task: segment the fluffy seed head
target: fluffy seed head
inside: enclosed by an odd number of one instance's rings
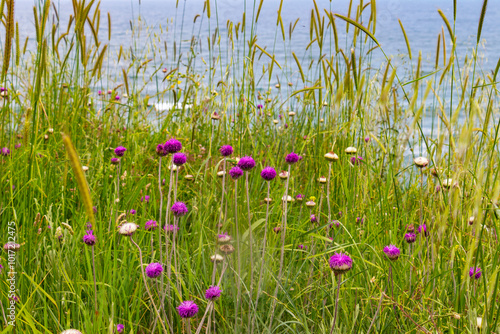
[[[323,177],[319,177],[318,180],[319,183],[324,184],[327,182],[327,178],[322,176]]]
[[[306,204],[307,207],[311,207],[311,208],[315,206],[316,204],[314,201],[310,200],[311,201],[307,201]]]
[[[384,247],[383,251],[391,261],[393,261],[397,260],[400,255],[400,250],[394,245],[390,244],[390,245]]]
[[[332,152],[329,152],[324,155],[324,156],[326,160],[331,161],[337,161],[339,159],[338,155]]]
[[[224,244],[228,243],[232,240],[231,236],[226,233],[223,233],[218,235],[218,240],[219,244]]]
[[[146,268],[146,275],[150,278],[155,278],[160,276],[163,271],[163,267],[160,263],[154,262],[155,263],[150,263]]]
[[[188,181],[192,181],[194,180],[194,176],[189,174],[188,174],[184,176],[184,179]]]
[[[78,330],[74,329],[69,329],[65,330],[59,334],[82,334],[82,332]]]
[[[179,314],[181,318],[190,318],[197,314],[199,310],[197,304],[192,301],[183,301],[177,308]]]
[[[224,257],[218,254],[215,254],[210,257],[210,258],[212,262],[218,263],[222,262],[224,258],[222,258]]]
[[[219,250],[226,255],[228,255],[232,254],[235,250],[235,249],[232,245],[228,244],[224,244],[219,247]]]
[[[429,160],[427,158],[423,157],[418,157],[414,159],[414,162],[417,167],[421,168],[425,167],[429,164]]]
[[[262,170],[261,175],[261,177],[266,181],[270,181],[274,179],[275,178],[277,174],[275,169],[271,167],[266,167]]]
[[[287,171],[281,171],[279,174],[280,179],[285,180],[289,177],[289,175]]]
[[[120,226],[122,227],[119,228],[119,232],[121,235],[128,236],[132,236],[136,231],[138,226],[134,223],[126,223]]]
[[[348,147],[345,149],[345,153],[348,154],[353,154],[357,153],[357,149],[354,147]]]
[[[334,271],[335,275],[339,275],[349,271],[352,267],[353,260],[347,255],[342,253],[335,253],[334,255],[330,257],[329,262],[330,268]]]
[[[226,173],[225,171],[218,171],[217,174],[217,176],[222,178]]]

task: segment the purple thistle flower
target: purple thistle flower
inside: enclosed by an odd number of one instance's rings
[[[384,247],[383,251],[391,261],[393,261],[397,260],[400,254],[400,250],[394,245],[390,244],[390,245]]]
[[[302,194],[298,194],[297,193],[296,198],[298,201],[302,201],[303,199],[303,195]]]
[[[288,128],[288,124],[286,122],[284,125],[285,130],[286,129]]]
[[[311,214],[310,219],[310,220],[312,223],[316,223],[317,222],[317,218],[315,214]]]
[[[3,147],[1,150],[1,154],[4,156],[8,156],[10,154],[10,150],[6,147]]]
[[[173,216],[179,217],[183,216],[188,213],[188,210],[186,204],[182,202],[177,202],[173,204],[171,208],[171,212],[175,215]]]
[[[416,235],[413,233],[406,233],[404,237],[405,237],[406,242],[410,244],[414,242],[415,242],[416,238]]]
[[[103,95],[102,90],[98,90],[98,95],[102,95],[102,93]]]
[[[95,245],[96,241],[96,237],[93,235],[93,231],[91,230],[87,230],[87,235],[86,233],[83,237],[83,241],[86,245],[91,246]]]
[[[428,233],[425,222],[424,224],[420,225],[417,230],[417,233],[423,233],[424,236],[428,236]]]
[[[206,290],[205,297],[206,299],[211,301],[215,301],[216,300],[220,297],[221,293],[221,289],[217,286],[211,286]]]
[[[277,174],[275,169],[271,167],[266,167],[262,170],[261,175],[261,176],[264,180],[269,181],[273,180],[276,176]]]
[[[156,148],[156,152],[158,156],[165,156],[169,153],[164,149],[164,145],[162,144],[158,144]]]
[[[161,264],[156,262],[152,263],[150,263],[146,268],[146,275],[150,278],[155,278],[160,276],[163,271],[163,268]]]
[[[358,156],[356,157],[354,156],[350,158],[350,160],[353,165],[357,165],[361,164],[361,163],[363,160],[364,159],[360,156]]]
[[[111,164],[116,165],[118,165],[120,161],[120,159],[116,157],[112,157],[114,158],[111,158]]]
[[[363,224],[364,220],[365,219],[361,217],[357,217],[356,219],[356,223],[358,223]]]
[[[93,206],[93,211],[95,215],[97,212],[97,207],[95,206]]]
[[[182,148],[182,144],[176,139],[174,138],[167,140],[163,146],[164,151],[168,154],[169,153],[175,153],[179,152]]]
[[[152,220],[148,220],[145,224],[145,230],[148,231],[153,231],[157,229],[158,225],[156,221]]]
[[[118,100],[116,101],[120,100],[120,96],[116,95],[115,98],[115,100]]]
[[[172,161],[175,165],[180,166],[184,165],[186,163],[187,159],[186,155],[183,153],[175,153],[172,158]]]
[[[285,159],[286,163],[290,164],[290,165],[295,163],[299,161],[300,159],[299,155],[293,152],[292,152],[288,154]]]
[[[334,220],[330,223],[329,227],[332,228],[335,226],[335,227],[339,227],[340,225],[340,221],[336,220]]]
[[[2,272],[3,266],[0,264],[0,275]]]
[[[119,333],[123,333],[125,328],[126,327],[122,324],[117,324],[117,332]]]
[[[471,278],[475,278],[477,280],[481,277],[482,273],[481,268],[477,267],[471,267],[469,271],[469,275]]]
[[[223,145],[219,150],[222,156],[226,157],[231,155],[233,152],[234,151],[232,146],[230,145]]]
[[[347,255],[342,253],[335,253],[334,255],[330,257],[329,262],[330,268],[334,271],[335,275],[340,275],[348,271],[352,268],[352,264],[353,262],[351,258]]]
[[[249,156],[244,156],[246,157],[242,157],[238,162],[238,167],[245,171],[248,171],[255,167],[255,162],[253,158]]]
[[[364,138],[365,143],[368,143],[370,141],[370,137],[368,136]]]
[[[19,143],[15,145],[15,149],[17,149],[21,147],[22,146],[21,143]]]
[[[144,202],[149,203],[150,197],[149,195],[144,195],[146,196],[141,197],[141,202]]]
[[[297,248],[303,250],[307,249],[307,246],[302,244],[300,244],[296,247],[299,247]]]
[[[190,318],[197,314],[198,312],[198,306],[192,301],[183,301],[177,308],[179,314],[181,318]]]
[[[232,168],[231,168],[229,172],[229,176],[230,175],[232,179],[236,180],[242,176],[243,175],[243,171],[240,167],[236,166]]]
[[[114,152],[116,156],[120,157],[124,156],[125,151],[127,150],[126,148],[122,146],[117,146],[119,147],[115,148]]]
[[[277,226],[273,228],[273,230],[276,234],[280,233],[281,229],[281,227],[279,226]]]
[[[132,209],[128,212],[133,215],[136,214],[136,210],[134,209]]]
[[[170,233],[176,233],[179,229],[178,225],[174,225],[170,224],[171,225],[165,225],[164,228],[165,232]]]

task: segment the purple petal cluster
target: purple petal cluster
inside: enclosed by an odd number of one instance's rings
[[[364,159],[360,156],[354,156],[350,158],[350,160],[353,165],[357,165],[361,164],[361,163],[363,160]]]
[[[169,224],[171,225],[165,225],[164,228],[165,232],[170,233],[176,233],[179,229],[178,225],[174,224],[176,225]]]
[[[179,314],[181,318],[190,318],[197,314],[199,310],[197,304],[192,301],[183,301],[177,308]]]
[[[144,195],[146,196],[141,197],[141,202],[144,202],[149,203],[150,197],[149,195]]]
[[[425,223],[421,225],[420,225],[417,230],[418,234],[423,233],[424,236],[427,236],[428,234],[427,227],[426,229],[426,225]]]
[[[399,248],[394,245],[390,244],[390,245],[384,247],[383,251],[390,260],[393,261],[397,260],[400,255],[400,251]]]
[[[152,220],[148,220],[145,224],[145,230],[148,231],[153,231],[157,229],[158,225],[156,221]]]
[[[177,166],[181,166],[185,164],[187,160],[187,158],[185,154],[183,153],[175,153],[172,158],[172,162]]]
[[[119,333],[123,333],[125,328],[126,327],[122,324],[117,324],[117,332]]]
[[[275,169],[271,167],[266,167],[262,170],[261,175],[261,177],[266,181],[270,181],[274,179],[275,178],[277,174]]]
[[[297,154],[293,152],[292,152],[288,154],[285,159],[286,163],[290,164],[290,165],[295,163],[299,161],[300,160],[300,156]]]
[[[127,150],[126,148],[122,146],[117,146],[119,147],[116,147],[114,151],[115,155],[119,157],[123,157],[126,150]]]
[[[347,255],[342,253],[335,253],[334,255],[330,257],[329,261],[329,265],[332,270],[334,271],[335,275],[339,275],[349,271],[352,267],[353,260]]]
[[[232,179],[236,180],[242,176],[243,175],[243,171],[240,167],[236,166],[232,168],[231,168],[229,172],[229,176],[230,175]]]
[[[222,156],[227,157],[231,155],[234,151],[232,146],[230,145],[223,145],[219,150]]]
[[[471,267],[469,271],[469,275],[471,278],[475,278],[476,280],[480,278],[482,274],[481,268],[477,267]]]
[[[172,153],[172,154],[175,153],[179,152],[182,148],[182,144],[177,139],[173,138],[168,140],[167,140],[163,146],[163,149],[167,154]]]
[[[255,162],[253,158],[249,156],[244,156],[246,157],[242,157],[238,162],[238,167],[245,171],[248,171],[255,167]]]
[[[212,301],[213,301],[217,300],[220,296],[222,291],[221,290],[218,286],[211,286],[206,290],[205,297],[206,299]]]
[[[410,244],[415,242],[416,238],[416,237],[415,233],[406,233],[404,237],[406,241],[406,242]]]
[[[160,276],[163,271],[163,267],[160,263],[154,262],[155,263],[150,263],[146,268],[146,275],[150,278],[155,278]]]
[[[4,156],[8,156],[10,154],[10,150],[6,147],[3,147],[1,150],[1,154]]]
[[[311,214],[310,219],[310,220],[312,223],[316,223],[317,222],[317,218],[315,214]]]
[[[83,241],[86,245],[91,246],[95,245],[96,242],[96,238],[93,234],[92,226],[89,222],[86,226],[87,230],[86,229],[86,233],[83,237]]]
[[[114,158],[111,158],[111,164],[116,165],[118,165],[120,161],[120,159],[116,157],[112,157]]]
[[[158,156],[165,156],[169,153],[165,150],[164,149],[164,145],[162,144],[158,144],[156,148],[156,152]]]
[[[179,217],[183,216],[188,213],[188,210],[186,204],[182,202],[177,202],[173,204],[171,208],[171,212],[175,215],[173,216]]]

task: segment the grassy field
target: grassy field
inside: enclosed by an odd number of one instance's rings
[[[208,1],[198,20],[210,20],[208,33],[191,28],[190,51],[180,56],[181,37],[172,36],[168,45],[139,20],[131,22],[132,39],[146,45],[110,49],[112,17],[101,14],[99,1],[74,0],[69,26],[59,26],[58,3],[40,1],[34,8],[36,40],[24,41],[19,38],[19,23],[14,20],[14,0],[2,0],[3,25],[0,155],[0,239],[5,246],[0,256],[0,333],[59,333],[71,328],[91,333],[500,333],[498,277],[499,248],[498,237],[500,182],[498,178],[500,117],[497,84],[499,67],[484,69],[477,56],[481,49],[481,33],[487,1],[483,6],[477,32],[477,43],[471,55],[456,54],[455,18],[442,15],[444,29],[438,34],[432,72],[423,72],[423,59],[407,41],[406,67],[398,70],[376,39],[376,1],[351,2],[349,17],[314,6],[301,23],[310,27],[310,46],[296,51],[290,42],[296,22],[283,22],[278,10],[274,45],[258,45],[257,32],[262,0],[238,22],[214,22],[218,1]],[[278,48],[286,54],[286,61],[280,63],[273,55]],[[208,49],[211,62],[198,54],[200,45]],[[153,107],[156,101],[172,104],[166,111]],[[372,54],[384,55],[384,63],[373,62]],[[97,32],[108,29],[106,39]]]

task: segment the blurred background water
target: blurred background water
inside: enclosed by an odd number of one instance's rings
[[[244,11],[246,16],[246,40],[250,37],[252,19],[258,7],[253,1],[223,0],[211,1],[211,18],[207,19],[203,0],[100,0],[101,20],[99,33],[102,43],[108,43],[107,12],[112,16],[112,37],[109,43],[112,54],[117,55],[120,44],[137,58],[152,59],[152,64],[169,70],[186,64],[189,55],[196,55],[192,67],[200,73],[206,73],[207,63],[218,57],[217,68],[221,70],[212,79],[212,88],[220,79],[231,60],[242,63],[248,48],[241,35],[234,49],[230,48],[227,38],[227,21],[241,22]],[[442,10],[453,26],[453,0],[377,0],[376,5],[377,11],[376,36],[386,54],[398,68],[399,75],[403,78],[416,66],[419,51],[422,51],[422,65],[423,75],[434,70],[438,34],[444,29],[446,37],[448,58],[451,48],[450,39],[442,18],[438,15],[438,9]],[[277,25],[277,14],[280,4],[278,0],[265,0],[254,33],[257,37],[257,44],[275,56],[278,63],[282,64],[283,72],[276,68],[273,78],[256,82],[257,90],[265,90],[279,82],[297,82],[301,79],[291,52],[296,54],[303,67],[321,56],[317,45],[305,50],[310,42],[310,19],[314,4],[309,0],[284,0],[281,15],[287,35],[290,23],[298,22],[290,40],[283,42],[280,29]],[[455,34],[457,38],[458,65],[463,62],[465,55],[470,57],[475,47],[482,0],[457,0]],[[478,71],[489,72],[494,69],[500,55],[500,27],[497,23],[500,16],[500,1],[490,1],[485,17],[479,50]],[[28,49],[35,50],[35,32],[32,6],[40,6],[36,0],[17,0],[15,10],[16,19],[21,23],[20,38],[29,37]],[[321,14],[326,10],[347,16],[349,1],[316,0]],[[69,16],[73,13],[72,0],[60,0],[53,3],[59,14],[61,31],[65,31]],[[336,19],[340,47],[349,53],[351,38],[346,38],[346,25],[344,21]],[[122,68],[126,68],[131,60],[118,62],[110,56],[111,62],[108,66],[109,76],[119,80]],[[369,66],[375,70],[385,67],[386,59],[380,50],[373,50]],[[217,27],[222,40],[210,53],[207,40]],[[152,95],[160,89],[158,80],[147,83],[142,93]],[[409,60],[406,44],[398,20],[403,23],[412,49],[413,59]],[[334,53],[333,38],[328,36],[322,54],[329,56]],[[430,117],[425,116],[423,125],[427,136],[431,131]],[[367,26],[370,9],[363,11],[362,23]],[[270,61],[265,55],[256,64],[255,69]],[[375,44],[370,43],[356,53],[365,52]],[[193,52],[190,45],[193,36],[197,42]],[[174,42],[177,56],[182,54],[181,61],[173,56]],[[351,17],[355,15],[355,8],[360,2],[354,2]],[[151,45],[157,45],[159,49],[151,53]],[[233,65],[232,69],[238,73],[238,67]],[[51,22],[56,22],[52,11]],[[206,81],[210,79],[206,76],[200,80]],[[165,54],[164,45],[169,50]],[[138,22],[142,22],[140,31]]]

